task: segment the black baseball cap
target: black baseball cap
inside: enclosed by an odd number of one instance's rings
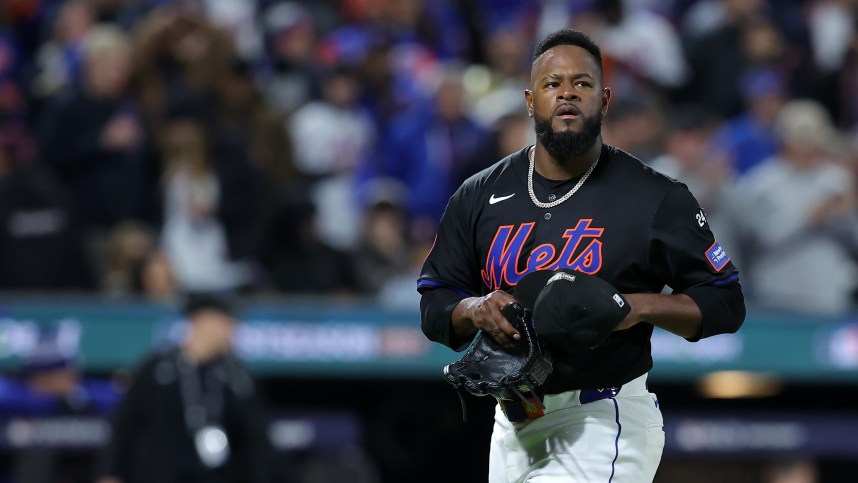
[[[186,316],[190,316],[199,311],[204,310],[215,310],[230,316],[235,316],[236,310],[235,303],[231,295],[217,292],[190,292],[185,295],[182,307],[182,313]]]
[[[553,351],[567,352],[575,352],[595,347],[602,343],[631,311],[629,304],[616,288],[598,277],[569,269],[559,269],[554,271],[544,270],[531,273],[521,279],[513,292],[514,296],[526,307],[531,309],[536,330]]]

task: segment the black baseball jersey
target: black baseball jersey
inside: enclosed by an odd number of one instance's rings
[[[624,293],[661,293],[666,286],[678,293],[695,286],[728,284],[738,280],[738,271],[712,234],[702,208],[684,184],[658,173],[630,155],[610,145],[603,145],[598,165],[576,193],[558,206],[546,209],[538,208],[529,197],[527,182],[529,167],[528,148],[518,151],[466,180],[450,199],[438,229],[435,244],[425,262],[417,285],[420,292],[441,286],[455,291],[464,297],[484,295],[500,288],[513,294],[515,285],[525,274],[538,269],[570,268],[600,277]],[[613,334],[597,348],[559,357],[545,389],[549,394],[574,389],[622,385],[652,368],[650,338],[654,326],[643,323]],[[533,173],[534,193],[540,202],[550,202],[565,195],[578,180],[551,181]]]

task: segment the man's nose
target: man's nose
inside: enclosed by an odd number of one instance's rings
[[[564,84],[558,89],[557,94],[557,100],[563,100],[567,101],[572,100],[578,100],[579,98],[577,94],[574,90],[572,85],[568,85]]]

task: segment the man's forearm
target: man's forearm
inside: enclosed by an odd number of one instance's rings
[[[697,304],[689,296],[682,294],[673,295],[653,294],[625,294],[624,296],[628,302],[632,306],[632,310],[627,318],[618,326],[617,330],[628,328],[640,322],[645,322],[685,338],[692,339],[699,337],[702,326],[702,314]]]
[[[451,318],[451,324],[452,336],[459,340],[470,338],[477,332],[477,329],[468,313],[473,313],[474,306],[480,302],[480,297],[470,297],[461,300],[453,310]]]

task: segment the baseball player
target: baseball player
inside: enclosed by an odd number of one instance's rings
[[[513,401],[498,404],[490,445],[489,482],[651,482],[661,459],[664,442],[663,422],[656,396],[648,391],[646,380],[652,365],[650,339],[654,325],[691,341],[738,330],[746,313],[737,269],[712,234],[702,209],[684,184],[653,171],[631,155],[601,142],[601,120],[608,110],[612,90],[603,84],[601,53],[597,45],[582,33],[568,28],[548,35],[534,51],[530,88],[523,92],[528,113],[534,119],[537,141],[466,180],[452,196],[438,228],[436,240],[419,276],[422,328],[428,338],[460,351],[465,349],[480,329],[503,345],[510,345],[521,336],[501,314],[501,308],[515,300],[515,286],[527,273],[537,270],[569,269],[596,276],[618,290],[618,303],[627,303],[631,310],[603,342],[594,348],[555,353],[554,370],[539,392],[545,414],[531,420]]]

